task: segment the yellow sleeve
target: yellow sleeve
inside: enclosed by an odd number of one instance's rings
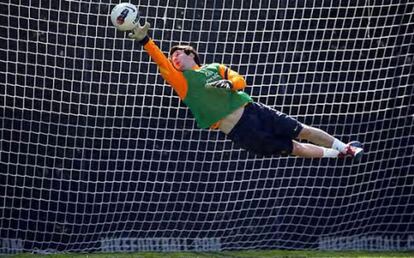
[[[236,91],[238,90],[242,90],[245,88],[246,84],[244,77],[222,64],[220,64],[219,67],[219,72],[223,79],[229,80],[232,82],[233,86],[233,88],[232,89]]]
[[[159,48],[151,38],[146,44],[145,42],[144,48],[149,55],[158,66],[162,77],[166,80],[167,83],[171,85],[181,99],[185,98],[188,90],[188,86],[187,81],[184,76],[182,72],[176,69],[175,68],[170,61]]]

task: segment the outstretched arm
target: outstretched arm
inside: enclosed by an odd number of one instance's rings
[[[187,93],[187,82],[184,76],[180,71],[176,70],[170,61],[159,48],[151,38],[147,35],[150,25],[148,22],[143,26],[138,25],[129,35],[130,38],[139,41],[143,46],[146,51],[157,65],[159,68],[161,75],[173,88],[181,99],[184,99]]]

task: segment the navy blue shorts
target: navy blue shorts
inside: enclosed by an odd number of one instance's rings
[[[285,114],[260,103],[253,102],[245,106],[244,112],[239,121],[228,135],[229,138],[233,141],[236,146],[259,155],[287,155],[291,154],[293,147],[292,139],[295,139],[303,128],[302,124],[293,118],[288,116]]]

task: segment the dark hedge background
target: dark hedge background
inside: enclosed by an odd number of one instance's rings
[[[292,115],[303,122],[323,129],[345,141],[356,139],[364,142],[367,153],[359,165],[348,161],[257,157],[235,148],[221,133],[197,129],[191,115],[157,73],[157,68],[138,44],[126,39],[109,24],[110,2],[25,0],[0,3],[1,62],[0,71],[0,239],[22,239],[25,250],[52,249],[60,251],[99,250],[99,239],[110,237],[220,238],[224,249],[259,248],[317,248],[319,236],[377,235],[406,237],[414,233],[413,99],[414,29],[413,2],[405,0],[371,1],[212,1],[139,1],[141,16],[152,23],[151,35],[165,53],[173,44],[189,42],[198,49],[205,63],[222,62],[245,76],[249,86],[246,90],[255,99]],[[1,252],[11,251],[3,245]]]

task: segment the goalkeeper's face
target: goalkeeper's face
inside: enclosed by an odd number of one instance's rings
[[[194,55],[193,53],[189,53],[184,50],[175,50],[171,57],[171,60],[175,68],[181,71],[190,70],[197,66],[196,62],[194,60]]]

